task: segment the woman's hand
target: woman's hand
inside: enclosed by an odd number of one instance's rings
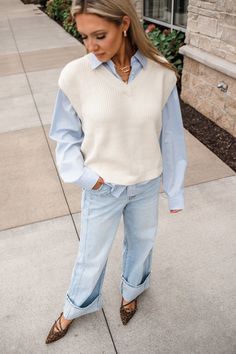
[[[177,213],[182,210],[184,209],[173,209],[175,210],[170,210],[170,213]]]
[[[101,185],[105,183],[102,177],[99,177],[99,178],[96,183],[92,189],[96,190],[100,188]]]

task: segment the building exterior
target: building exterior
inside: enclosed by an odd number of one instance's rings
[[[186,45],[182,47],[180,51],[184,56],[184,67],[182,81],[182,89],[181,96],[184,102],[189,104],[227,131],[236,137],[236,0],[215,0],[201,1],[190,0],[188,11],[188,17],[186,39]]]
[[[184,56],[184,66],[182,80],[182,88],[181,97],[183,101],[189,104],[218,125],[236,137],[236,0],[140,0],[135,2],[138,12],[145,19],[172,28],[186,31],[186,44],[179,50]]]

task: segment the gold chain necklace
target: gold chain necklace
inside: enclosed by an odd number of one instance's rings
[[[126,75],[128,74],[128,78],[131,71],[131,66],[127,66],[123,67],[123,68],[116,65],[114,66],[121,71],[122,71],[122,73]],[[127,85],[128,81],[126,78],[126,80],[122,78],[123,82],[125,82]]]
[[[116,68],[117,68],[123,72],[123,73],[127,73],[131,71],[131,66],[130,65],[126,66],[123,67],[123,68],[116,65],[115,64]]]

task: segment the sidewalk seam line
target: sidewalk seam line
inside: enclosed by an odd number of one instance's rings
[[[59,216],[56,216],[54,217],[41,220],[36,220],[38,221],[31,222],[27,224],[23,224],[12,227],[7,228],[3,229],[0,229],[0,233],[6,231],[13,230],[18,228],[25,227],[39,223],[41,223],[49,221],[56,219],[61,218],[68,216],[70,216],[69,212],[68,214],[64,214]]]
[[[106,311],[102,308],[103,315],[108,329],[111,339],[114,349],[116,354],[118,354],[117,348],[116,347],[115,342],[113,338],[111,330],[109,326],[109,325],[105,312]]]
[[[207,181],[200,182],[195,184],[189,185],[184,187],[184,189],[191,187],[197,186],[199,185],[206,184],[212,182],[221,180],[229,178],[234,177],[236,176],[236,174],[233,174],[233,175],[222,177]],[[162,191],[161,193],[163,193]]]

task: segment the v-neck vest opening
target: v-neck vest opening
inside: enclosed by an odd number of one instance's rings
[[[121,79],[117,77],[107,69],[104,65],[100,65],[98,68],[94,69],[96,75],[102,79],[102,80],[106,80],[107,83],[112,86],[119,87],[124,90],[124,89],[129,91],[132,87],[134,87],[141,81],[139,80],[145,79],[145,74],[149,73],[148,72],[148,69],[150,65],[149,58],[146,66],[141,69],[141,70],[134,79],[130,82],[126,83]],[[87,57],[87,61],[89,62],[89,60]]]

